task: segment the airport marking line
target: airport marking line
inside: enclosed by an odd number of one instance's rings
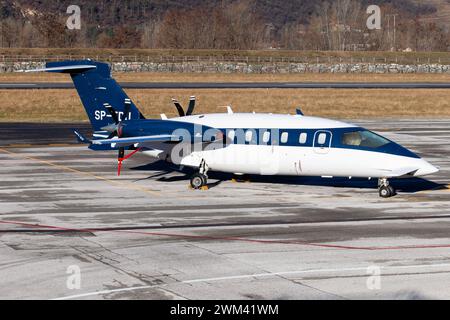
[[[29,148],[41,148],[50,147],[54,148],[59,147],[76,147],[80,146],[79,144],[61,143],[51,143],[49,144],[10,144],[2,146],[4,148],[20,148],[24,149]]]
[[[355,272],[360,271],[364,272],[364,275],[367,275],[367,267],[353,267],[348,268],[322,269],[315,269],[280,272],[270,272],[255,274],[250,274],[233,276],[210,278],[187,280],[175,282],[173,284],[188,284],[203,283],[238,280],[284,276],[290,276],[315,273]],[[140,286],[117,289],[99,291],[56,298],[50,300],[68,300],[115,293],[142,290],[163,287],[171,285],[171,284],[167,283],[165,284]],[[438,268],[446,268],[450,267],[450,264],[432,264],[428,265],[423,265],[388,266],[381,266],[381,270],[393,270],[393,271],[405,269]],[[397,275],[398,273],[386,274],[384,275]]]
[[[11,144],[6,147],[17,148],[28,148],[32,146],[31,144]]]
[[[17,153],[1,148],[0,147],[0,152],[1,152],[17,157],[34,161],[50,166],[60,169],[64,171],[75,173],[79,175],[83,175],[95,178],[95,179],[106,182],[109,184],[119,187],[124,187],[129,189],[144,192],[156,196],[160,196],[160,193],[157,191],[151,190],[141,186],[123,182],[121,181],[117,181],[113,180],[100,176],[87,172],[79,170],[69,167],[41,159],[24,155]]]

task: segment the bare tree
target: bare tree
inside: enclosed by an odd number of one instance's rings
[[[204,48],[227,49],[256,49],[264,47],[263,43],[265,28],[266,24],[256,15],[254,8],[254,3],[251,1],[241,1],[218,7],[212,10],[204,7],[196,8],[189,10],[175,10],[169,11],[165,16],[158,31],[158,43],[160,47],[171,48],[190,48],[199,49]]]
[[[61,17],[57,15],[49,13],[43,13],[45,14],[40,14],[35,17],[33,23],[36,28],[39,32],[45,42],[41,46],[54,47],[64,47],[65,43],[65,31],[66,29],[65,24],[65,20]]]

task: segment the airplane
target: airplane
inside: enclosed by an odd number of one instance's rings
[[[121,172],[122,162],[138,152],[156,159],[161,159],[173,164],[194,168],[195,172],[190,179],[190,186],[194,189],[207,189],[209,171],[230,173],[238,175],[295,176],[315,176],[325,178],[340,177],[378,179],[379,197],[388,198],[397,194],[389,179],[420,177],[436,173],[439,169],[404,147],[376,133],[355,125],[328,119],[306,116],[298,108],[295,115],[248,113],[234,113],[231,107],[227,107],[227,112],[211,114],[194,114],[196,99],[192,96],[186,111],[177,100],[173,100],[179,116],[170,119],[162,113],[161,119],[146,119],[136,106],[112,77],[109,64],[89,60],[50,62],[42,69],[24,71],[37,72],[65,73],[70,75],[92,126],[93,136],[90,140],[75,130],[78,141],[87,144],[93,151],[118,150],[118,176]]]

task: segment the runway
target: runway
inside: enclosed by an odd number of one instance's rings
[[[125,89],[450,89],[450,83],[424,82],[411,82],[399,83],[390,82],[386,83],[376,82],[306,82],[301,83],[297,82],[293,83],[275,82],[233,82],[219,83],[209,82],[205,83],[201,82],[124,82],[119,84]],[[72,83],[50,83],[38,82],[36,83],[0,83],[0,89],[18,90],[19,89],[70,89],[75,87]]]
[[[389,199],[379,199],[375,181],[338,179],[250,177],[250,182],[233,183],[227,175],[212,174],[209,191],[195,191],[188,189],[188,177],[183,173],[139,155],[126,162],[121,178],[116,176],[116,153],[97,153],[77,144],[69,128],[79,128],[88,133],[87,124],[0,124],[0,257],[0,298],[7,299],[373,299],[450,299],[448,284],[450,266],[450,120],[389,120],[358,120],[358,124],[381,133],[418,153],[433,164],[441,167],[441,171],[425,180],[420,179],[391,181],[399,189],[399,196]],[[81,270],[81,289],[69,289],[66,282],[74,265]],[[382,274],[377,283],[377,272]]]

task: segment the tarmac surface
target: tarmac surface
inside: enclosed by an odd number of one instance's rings
[[[198,82],[124,82],[119,84],[125,89],[327,89],[325,88],[334,89],[450,89],[450,83],[424,82],[411,82],[399,83],[391,82],[387,83],[377,82],[313,82],[302,83],[296,82],[292,83],[276,82],[238,82],[232,83],[228,82],[222,83],[216,83],[208,82],[204,83]],[[50,83],[38,82],[36,83],[0,83],[0,89],[69,89],[74,88],[73,83]]]
[[[356,121],[360,125],[375,130],[418,153],[433,164],[441,167],[441,171],[425,180],[419,179],[392,181],[400,195],[389,199],[379,199],[375,181],[339,179],[272,177],[250,177],[250,182],[233,183],[229,177],[211,173],[209,191],[193,191],[188,188],[188,175],[138,154],[126,162],[121,177],[116,177],[116,154],[89,151],[85,146],[73,145],[75,139],[70,132],[71,126],[89,131],[87,125],[0,124],[0,298],[5,299],[387,299],[450,299],[450,120],[392,120]],[[79,289],[74,281],[79,270],[81,280]]]

